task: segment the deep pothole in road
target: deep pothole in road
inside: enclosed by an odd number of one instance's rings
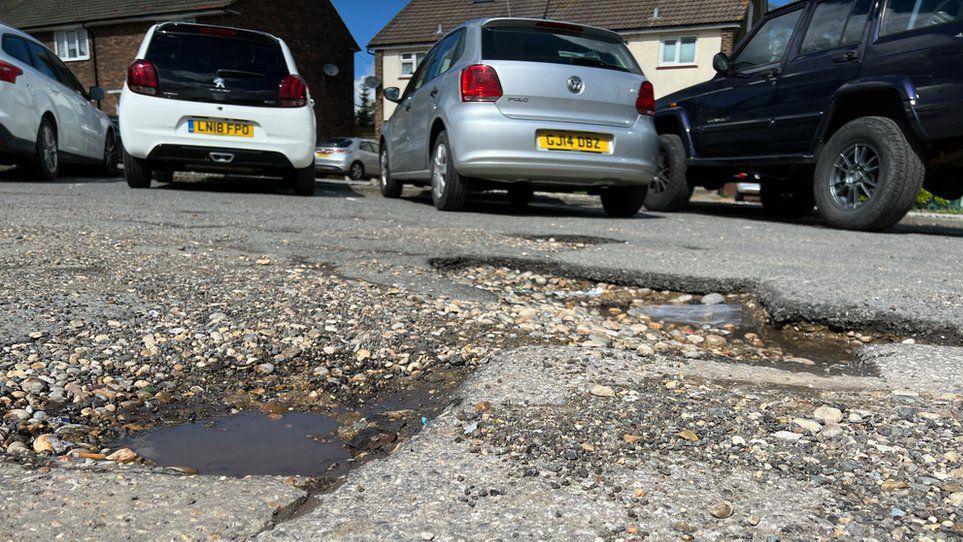
[[[897,342],[903,339],[894,335],[851,330],[837,330],[811,323],[796,323],[773,326],[766,311],[751,294],[716,294],[700,295],[599,282],[556,275],[542,271],[468,261],[460,262],[436,262],[435,267],[454,281],[493,293],[507,309],[497,316],[502,323],[514,325],[534,339],[586,347],[609,347],[647,354],[658,352],[679,354],[687,358],[712,359],[829,375],[875,376],[876,368],[855,360],[858,349],[868,344]]]

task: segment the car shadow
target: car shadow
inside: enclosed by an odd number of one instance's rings
[[[192,192],[272,194],[293,194],[293,188],[286,186],[281,180],[270,178],[238,177],[227,176],[206,178],[194,180],[177,180],[172,183],[154,183],[153,189]],[[365,198],[364,193],[355,190],[352,186],[343,183],[333,182],[318,179],[316,180],[314,197],[339,198]]]
[[[794,220],[775,218],[765,213],[761,205],[752,204],[721,202],[690,202],[683,212],[703,215],[745,219],[763,222],[794,224],[829,229],[815,214],[802,219]],[[963,237],[963,217],[957,218],[952,217],[932,219],[923,219],[911,216],[900,223],[880,233],[884,235],[889,234],[915,234],[951,237]],[[959,226],[943,224],[927,224],[920,221],[959,222]]]
[[[619,220],[609,216],[603,211],[601,204],[575,203],[545,194],[537,194],[529,205],[524,208],[515,208],[510,204],[507,194],[486,192],[469,194],[463,211],[482,214],[527,217],[570,217],[597,219]],[[411,189],[406,189],[403,199],[411,202],[434,207],[430,191],[426,189],[420,192],[410,192]],[[640,211],[633,219],[656,219],[661,217]]]
[[[54,183],[97,184],[117,183],[125,181],[122,175],[112,176],[107,176],[99,175],[91,171],[91,168],[80,166],[64,166],[61,171],[60,176]],[[0,183],[35,183],[39,184],[52,182],[31,178],[23,170],[18,167],[10,167],[0,171]]]

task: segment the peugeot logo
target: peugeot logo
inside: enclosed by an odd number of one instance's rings
[[[568,90],[574,94],[580,94],[584,89],[584,82],[579,76],[573,76],[568,79],[567,84]]]
[[[222,78],[218,77],[213,80],[214,88],[217,89],[226,89],[225,82],[226,81]]]

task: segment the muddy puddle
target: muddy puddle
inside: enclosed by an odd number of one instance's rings
[[[423,387],[371,398],[356,407],[318,412],[243,410],[179,425],[151,428],[115,442],[110,446],[129,448],[151,462],[165,467],[187,467],[202,475],[242,476],[251,475],[278,475],[333,479],[365,461],[386,456],[441,412],[450,398],[453,389],[447,384],[443,387]]]
[[[449,266],[441,270],[453,280],[494,293],[508,309],[512,322],[532,337],[575,345],[636,350],[642,353],[661,352],[680,354],[690,358],[713,359],[755,364],[789,370],[814,372],[822,374],[873,375],[875,368],[853,362],[856,352],[866,344],[899,341],[897,337],[846,330],[842,331],[807,323],[773,326],[765,311],[751,295],[697,295],[596,282],[513,268],[473,264],[462,266]]]

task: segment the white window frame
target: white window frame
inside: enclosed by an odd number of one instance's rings
[[[406,53],[402,53],[400,56],[401,61],[400,78],[405,79],[411,78],[417,70],[420,64],[424,59],[427,53],[428,52],[410,52]],[[411,74],[404,74],[404,66],[409,63],[412,67]]]
[[[65,62],[85,61],[90,59],[89,38],[87,30],[81,27],[55,31],[54,36],[55,52],[59,58]],[[72,40],[76,40],[76,47],[77,55],[70,56],[70,46]]]
[[[698,52],[699,38],[696,36],[676,36],[672,37],[660,38],[658,67],[694,67],[698,65]],[[692,62],[680,62],[679,59],[681,52],[681,45],[684,40],[689,40],[693,41],[695,48],[695,54]],[[664,58],[666,44],[675,42],[675,58],[667,62]]]

